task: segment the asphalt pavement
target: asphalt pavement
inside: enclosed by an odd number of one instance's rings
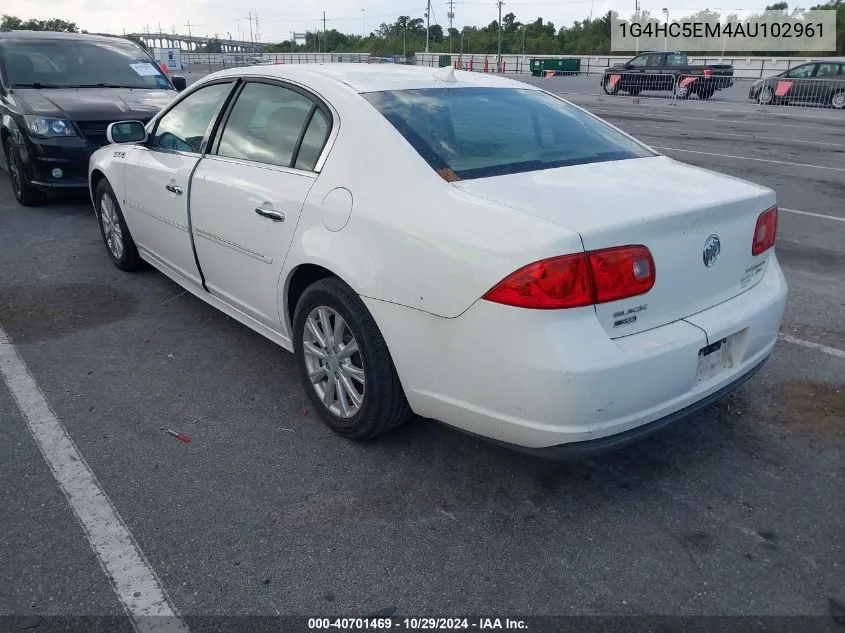
[[[429,421],[416,420],[387,438],[356,444],[333,435],[309,410],[291,355],[193,297],[154,270],[128,275],[110,265],[89,202],[83,198],[25,210],[14,202],[5,174],[0,181],[0,323],[180,614],[187,616],[314,615],[708,615],[817,616],[826,622],[828,598],[845,588],[845,215],[845,114],[784,108],[762,113],[755,106],[605,97],[575,90],[567,77],[540,82],[673,158],[775,188],[781,207],[778,252],[791,287],[782,340],[766,368],[733,395],[641,444],[600,459],[575,463],[553,463],[511,452]],[[0,616],[118,615],[121,606],[8,390],[0,384]],[[160,430],[172,428],[192,438],[186,444]]]

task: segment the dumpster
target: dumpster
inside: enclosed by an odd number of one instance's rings
[[[557,74],[575,74],[580,72],[580,66],[581,62],[580,58],[532,58],[530,64],[531,74],[538,77],[545,75],[547,71],[553,71]]]
[[[440,55],[439,58],[439,67],[442,67],[440,68],[451,66],[451,55]]]

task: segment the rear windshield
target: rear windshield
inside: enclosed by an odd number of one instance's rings
[[[438,88],[365,93],[361,95],[377,108],[431,166],[447,180],[463,180],[582,164],[648,157],[654,154],[597,119],[557,98],[537,90],[489,88]]]
[[[130,42],[116,38],[112,41],[57,39],[51,40],[4,40],[0,46],[0,61],[3,65],[7,79],[13,88],[115,87],[165,89],[170,87],[167,79],[151,58],[138,46]]]

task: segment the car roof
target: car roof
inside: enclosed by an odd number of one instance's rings
[[[257,67],[236,68],[214,73],[214,77],[231,76],[256,76],[272,78],[297,80],[307,84],[309,79],[329,79],[336,83],[345,85],[359,93],[411,89],[477,87],[537,89],[531,85],[491,74],[465,71],[453,71],[456,82],[444,81],[443,76],[449,73],[450,68],[436,68],[420,66],[354,63],[313,64],[276,64]]]
[[[4,39],[25,40],[54,40],[99,41],[106,41],[123,40],[131,43],[131,40],[122,38],[118,36],[60,32],[49,31],[10,30],[0,30],[0,40]]]

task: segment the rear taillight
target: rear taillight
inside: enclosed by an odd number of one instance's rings
[[[758,216],[752,243],[752,255],[756,256],[775,246],[778,221],[778,208],[775,206],[762,213]]]
[[[533,263],[518,270],[485,294],[483,298],[489,301],[519,307],[539,309],[556,309],[577,307],[591,305],[594,301],[594,293],[586,255],[584,253],[553,258]]]
[[[555,309],[579,307],[622,299],[646,293],[654,286],[655,270],[653,259],[648,249],[643,246],[624,246],[558,257],[533,263],[515,272],[485,294],[483,298],[489,301],[519,307],[538,309]]]
[[[596,296],[596,304],[613,301],[646,293],[653,287],[655,279],[653,257],[645,246],[627,246],[589,252],[588,257],[594,280]]]

